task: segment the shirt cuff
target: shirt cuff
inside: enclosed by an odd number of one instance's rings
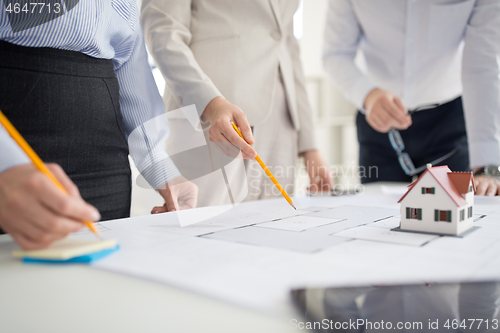
[[[469,143],[469,150],[471,166],[473,168],[477,167],[496,166],[500,166],[500,142],[496,141],[491,141],[489,142],[479,142]]]
[[[155,162],[146,167],[138,168],[141,174],[155,190],[165,188],[165,184],[181,175],[179,171],[170,157],[165,153],[155,157]]]
[[[19,165],[31,163],[31,161],[28,157],[16,143],[8,135],[3,128],[0,128],[0,152],[1,150],[0,159],[0,173],[1,173],[11,168]]]
[[[360,111],[364,114],[366,114],[366,110],[364,108],[364,102],[368,94],[374,89],[378,87],[370,78],[364,76],[358,80],[358,81],[354,86],[352,91],[351,100]]]
[[[197,86],[197,88],[190,90],[189,94],[185,94],[183,97],[179,97],[179,99],[181,106],[190,106],[194,104],[196,112],[192,112],[190,108],[185,109],[190,112],[184,112],[186,117],[193,127],[194,128],[201,131],[200,118],[206,107],[214,98],[219,97],[223,97],[219,90],[211,82],[206,84]]]
[[[299,131],[298,136],[298,153],[301,154],[311,150],[316,150],[317,148],[315,140],[314,133],[312,132],[304,133],[304,131]]]

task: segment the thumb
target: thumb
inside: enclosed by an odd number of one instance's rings
[[[151,214],[156,214],[169,212],[168,211],[166,207],[166,204],[162,205],[164,206],[156,206],[152,209]]]
[[[179,209],[178,202],[178,197],[176,191],[172,191],[168,183],[164,186],[167,188],[159,190],[160,194],[161,194],[165,201],[165,207],[167,212],[176,211],[180,210]]]
[[[407,113],[407,110],[402,101],[399,97],[395,96],[394,98],[394,102],[399,109],[401,111],[405,113]]]

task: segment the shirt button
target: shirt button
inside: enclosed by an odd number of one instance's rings
[[[278,41],[281,39],[281,33],[278,31],[276,30],[272,32],[271,35],[272,38]]]

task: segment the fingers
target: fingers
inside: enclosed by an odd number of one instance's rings
[[[78,221],[96,221],[100,219],[100,214],[96,208],[88,204],[82,199],[69,196],[61,192],[45,175],[32,186],[36,187],[39,193],[44,193],[40,197],[40,202],[46,207],[56,214],[62,216]]]
[[[31,240],[39,240],[43,242],[50,242],[56,239],[63,237],[68,234],[79,230],[84,225],[78,220],[73,220],[54,213],[44,207],[40,204],[36,204],[26,208],[27,218],[30,222],[30,226],[36,227],[36,229],[28,228],[26,233]]]
[[[482,196],[494,196],[498,194],[500,187],[500,180],[486,176],[480,175],[474,177],[474,180],[476,184],[476,191],[475,195]]]
[[[329,187],[329,189],[332,189],[333,187],[333,180],[331,176],[330,175],[329,170],[328,170],[325,168],[321,168],[320,171],[320,181],[321,181],[323,185],[323,189],[325,187]]]
[[[211,142],[225,142],[227,141],[237,146],[242,152],[243,158],[252,159],[257,155],[256,151],[249,145],[255,142],[246,116],[243,111],[223,98],[221,97],[216,97],[208,104],[203,112],[204,117],[210,122],[211,126],[209,132]],[[241,130],[243,138],[240,137],[234,129],[231,122],[234,122]]]
[[[406,109],[401,99],[386,91],[379,89],[374,89],[368,96],[366,101],[367,109],[366,120],[375,130],[382,133],[386,133],[393,127],[402,130],[407,129],[412,123],[411,118]]]
[[[482,196],[493,196],[497,194],[498,190],[500,187],[500,181],[497,180],[489,177],[480,175],[481,176],[475,176],[474,178],[476,185],[476,190],[475,195]]]
[[[230,121],[224,121],[219,124],[219,129],[223,136],[230,142],[234,144],[239,147],[246,156],[252,156],[253,159],[257,155],[255,149],[249,145],[246,141],[242,139],[233,127]],[[250,131],[251,133],[249,126],[247,132]]]
[[[240,113],[236,113],[234,116],[235,124],[240,130],[246,142],[250,145],[254,144],[255,142],[250,125],[249,124],[246,115],[242,112]]]
[[[395,96],[393,100],[397,107],[405,113],[407,113],[407,110],[402,101],[400,98]]]
[[[402,102],[396,97],[383,100],[382,105],[387,112],[389,116],[391,125],[398,129],[404,129],[408,128],[411,124],[411,118],[408,114],[406,109],[402,106]],[[398,100],[398,102],[395,101]]]
[[[485,195],[488,188],[488,184],[485,182],[479,182],[477,186],[476,187],[476,192],[475,194],[479,196],[483,196]]]
[[[325,162],[322,157],[319,151],[313,150],[305,153],[306,165],[309,174],[310,180],[309,192],[314,193],[324,191],[330,191],[333,187],[333,182],[330,169]]]
[[[224,154],[225,156],[223,157],[217,157],[222,160],[226,160],[226,156],[230,158],[232,159],[236,158],[240,155],[240,151],[243,155],[244,154],[238,147],[231,143],[221,134],[216,139],[210,138],[212,144],[216,146],[218,150]],[[216,151],[214,151],[214,159],[218,155]]]
[[[179,207],[177,201],[177,193],[171,189],[169,184],[168,183],[165,185],[165,189],[162,189],[158,190],[160,194],[164,199],[165,201],[165,205],[164,205],[167,212],[178,211]],[[159,211],[159,209],[156,210]]]
[[[46,166],[55,177],[68,192],[69,195],[76,198],[81,198],[81,196],[77,186],[73,183],[69,177],[59,165],[55,163],[47,163]]]
[[[168,182],[165,186],[158,190],[158,191],[165,201],[165,205],[154,207],[151,212],[153,214],[169,212],[192,208],[196,208],[197,203],[198,191],[197,185],[180,176]]]
[[[379,107],[377,107],[373,109],[368,113],[367,112],[366,118],[367,122],[377,131],[382,133],[386,133],[390,130],[391,126],[390,119],[387,113],[384,108]]]
[[[155,214],[164,213],[168,212],[166,205],[162,205],[164,206],[156,206],[152,209],[151,214]]]
[[[497,186],[496,188],[495,184],[489,184],[488,189],[487,187],[486,194],[484,195],[489,196],[495,196],[497,193]]]
[[[379,117],[373,116],[375,115],[369,114],[371,115],[366,115],[366,120],[371,127],[377,131],[381,133],[386,133],[390,130],[390,126]]]
[[[189,209],[196,208],[197,204],[198,193],[199,191],[198,186],[193,183],[186,180],[186,182],[175,186],[179,186],[178,193],[179,191],[179,207],[181,210],[185,209]]]
[[[35,249],[46,248],[55,241],[64,238],[70,233],[78,231],[84,224],[55,215],[39,204],[34,204],[25,208],[24,217],[19,216],[16,218],[24,223],[12,224],[7,231],[11,234],[21,247],[28,249]]]
[[[21,234],[11,233],[11,235],[16,243],[22,248],[25,250],[33,250],[46,248],[50,246],[50,244],[47,244],[41,245],[36,242],[34,242],[25,237]]]
[[[10,233],[19,245],[28,249],[42,248],[46,247],[56,240],[60,239],[82,227],[81,221],[99,219],[99,214],[96,209],[84,202],[79,196],[73,197],[64,193],[44,174],[39,171],[30,163],[12,168],[0,173],[0,222],[2,229]],[[59,166],[51,165],[50,170],[74,195],[78,193]]]

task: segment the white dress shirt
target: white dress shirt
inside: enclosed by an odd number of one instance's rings
[[[324,61],[325,69],[337,87],[361,110],[367,94],[376,87],[387,90],[401,98],[408,110],[420,105],[448,102],[462,95],[464,106],[472,167],[491,165],[500,165],[500,0],[330,0],[325,37]],[[360,61],[354,64],[357,53]]]

